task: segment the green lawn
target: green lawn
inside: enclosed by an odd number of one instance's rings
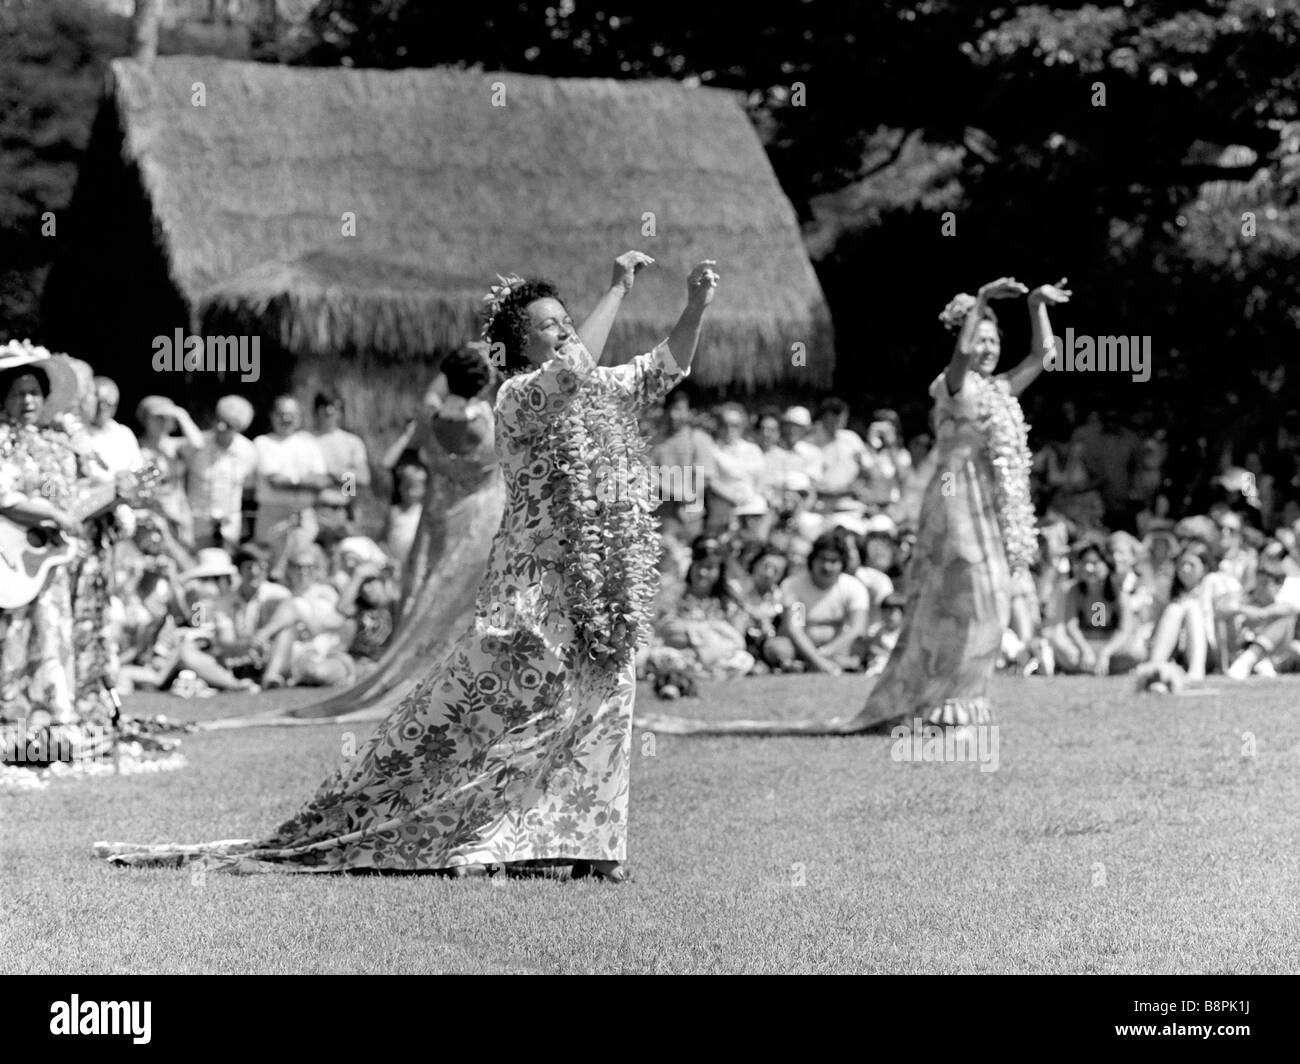
[[[972,764],[896,762],[890,738],[656,738],[650,757],[641,733],[634,740],[629,884],[413,877],[237,876],[113,868],[90,857],[93,840],[186,841],[258,836],[292,814],[337,760],[347,728],[335,725],[206,733],[185,738],[189,770],[168,774],[56,782],[44,792],[1,798],[0,969],[9,972],[1300,972],[1300,687],[1293,681],[1263,681],[1201,697],[1135,697],[1127,680],[999,678],[993,691],[1000,717],[1000,765],[993,773]],[[862,699],[862,679],[782,677],[715,685],[679,707],[688,714],[755,717],[839,713]],[[164,696],[139,697],[127,709],[199,719],[305,699],[291,691],[258,698],[184,702]],[[1244,732],[1254,735],[1255,756],[1243,756]]]

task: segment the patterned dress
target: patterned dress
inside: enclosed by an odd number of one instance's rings
[[[22,721],[34,709],[46,710],[56,722],[73,722],[76,685],[73,639],[72,566],[55,567],[44,588],[29,605],[10,611],[0,610],[0,721]],[[8,507],[29,499],[46,499],[61,509],[72,504],[79,471],[78,458],[66,433],[53,427],[21,425],[0,421],[0,506]]]
[[[931,384],[937,430],[935,465],[923,499],[917,536],[907,572],[905,618],[895,649],[855,724],[861,727],[901,719],[952,725],[987,723],[991,718],[986,693],[1010,615],[1011,581],[994,498],[994,472],[987,453],[975,374],[969,372],[956,396],[950,395],[943,374]],[[1005,391],[1008,386],[1003,378],[994,378],[993,385]]]
[[[600,375],[629,410],[659,401],[682,374],[663,345],[623,366],[599,370],[580,344],[570,354],[505,382],[496,400],[496,445],[506,490],[505,512],[491,550],[472,625],[381,726],[353,762],[337,771],[302,810],[265,839],[190,846],[140,846],[98,842],[96,853],[120,865],[177,864],[200,858],[230,871],[433,870],[465,865],[551,859],[624,860],[626,851],[634,665],[606,669],[577,654],[561,570],[565,544],[556,533],[551,506],[560,475],[532,446],[549,421],[564,410],[584,375]],[[646,462],[644,441],[628,442],[626,454],[602,456],[633,468]]]
[[[112,708],[103,681],[116,682],[117,650],[106,617],[111,591],[111,541],[106,517],[88,522],[70,563],[53,570],[44,588],[30,605],[0,615],[0,721],[22,721],[32,709],[46,710],[56,722],[107,724]],[[0,422],[0,505],[11,505],[25,498],[46,498],[61,509],[73,507],[86,473],[74,440],[61,427],[23,426]]]

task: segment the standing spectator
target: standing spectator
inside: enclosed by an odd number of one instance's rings
[[[652,463],[660,468],[661,492],[666,484],[676,497],[662,497],[658,510],[663,535],[673,537],[684,543],[691,543],[702,533],[705,491],[714,471],[714,445],[709,435],[692,424],[691,393],[684,385],[680,385],[667,396],[665,403],[665,426],[662,434],[651,450]]]
[[[86,433],[93,449],[103,463],[109,478],[121,473],[136,471],[144,463],[137,438],[131,430],[114,419],[119,406],[120,394],[116,383],[107,377],[97,376],[94,380],[95,408]]]
[[[870,469],[871,456],[866,444],[859,435],[848,428],[848,405],[841,399],[833,397],[824,401],[819,409],[817,425],[811,437],[812,442],[820,448],[822,462],[821,477],[816,484],[821,508],[832,511],[836,502],[848,497],[855,497],[861,476]]]
[[[247,399],[229,394],[217,401],[215,426],[204,434],[204,443],[191,457],[188,491],[197,541],[200,546],[222,546],[228,548],[238,544],[242,535],[243,493],[257,469],[257,452],[252,442],[243,434],[252,422],[253,408]]]
[[[394,560],[399,572],[404,568],[414,542],[428,488],[428,468],[417,462],[407,461],[397,466],[395,477],[397,500],[389,509],[383,535],[383,547]]]
[[[708,485],[706,496],[706,534],[722,535],[730,528],[736,507],[744,506],[762,493],[766,478],[766,461],[760,447],[743,437],[747,419],[744,409],[736,403],[723,404],[716,412],[717,434],[714,444],[714,473]]]
[[[275,400],[272,412],[272,431],[253,440],[258,459],[256,479],[257,512],[254,539],[276,548],[281,545],[288,522],[313,504],[319,491],[334,484],[315,436],[301,429],[301,412],[298,402],[292,396],[284,395]]]
[[[780,483],[786,471],[783,462],[785,452],[781,442],[780,413],[776,410],[769,407],[760,411],[755,420],[756,442],[762,455],[763,463],[763,494],[769,504],[775,502],[776,485]]]
[[[145,397],[137,407],[137,419],[142,427],[140,450],[145,462],[153,461],[160,473],[160,479],[152,500],[152,506],[166,517],[178,541],[189,550],[194,546],[193,521],[185,485],[189,459],[205,444],[203,434],[188,413],[169,399],[157,395]],[[180,438],[171,434],[173,428],[181,430]]]
[[[778,487],[783,485],[783,478],[794,472],[806,477],[812,485],[820,480],[822,472],[822,458],[820,449],[806,438],[810,432],[812,421],[810,412],[804,406],[791,406],[785,410],[780,422],[781,450],[772,452],[767,458],[769,473],[769,483]]]
[[[368,489],[371,482],[369,460],[365,445],[361,438],[343,428],[344,401],[335,394],[318,393],[313,403],[316,424],[315,439],[324,457],[327,472],[334,482],[331,486],[340,488],[349,499],[353,499],[364,489]]]
[[[1038,504],[1041,509],[1052,509],[1072,520],[1077,520],[1080,501],[1094,486],[1093,477],[1084,461],[1085,445],[1079,439],[1067,440],[1054,432],[1034,456],[1032,472],[1038,495]]]
[[[911,472],[911,456],[902,443],[901,420],[895,411],[888,409],[874,411],[872,422],[868,428],[866,440],[870,452],[863,495],[870,512],[894,514],[902,498],[902,490]]]

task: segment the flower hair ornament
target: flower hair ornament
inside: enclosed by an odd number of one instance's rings
[[[953,297],[940,314],[939,319],[946,329],[951,332],[959,331],[962,327],[967,316],[976,303],[976,298],[967,293],[962,292]]]
[[[44,358],[52,355],[51,351],[42,346],[33,344],[29,339],[11,340],[0,346],[0,357],[9,356],[24,356],[36,358]]]
[[[488,337],[488,330],[506,300],[517,288],[525,283],[524,278],[513,274],[506,276],[498,275],[499,284],[490,285],[488,293],[483,298],[486,315],[481,334],[485,341]]]

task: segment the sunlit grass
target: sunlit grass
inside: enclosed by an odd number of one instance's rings
[[[190,769],[172,774],[57,782],[44,793],[1,798],[0,967],[9,972],[1276,972],[1300,970],[1295,829],[1300,798],[1300,688],[1288,681],[1229,687],[1204,697],[1136,697],[1124,680],[998,680],[1000,763],[995,773],[970,764],[896,763],[887,736],[832,739],[638,738],[634,741],[630,854],[635,881],[623,886],[538,880],[442,880],[429,877],[236,876],[112,868],[90,857],[93,840],[184,841],[258,836],[295,811],[330,769],[353,725],[206,733],[185,739]],[[784,677],[711,686],[699,701],[654,706],[721,717],[840,713],[863,697],[862,679]],[[190,717],[240,714],[272,704],[266,698],[189,703],[154,695],[127,708]]]

